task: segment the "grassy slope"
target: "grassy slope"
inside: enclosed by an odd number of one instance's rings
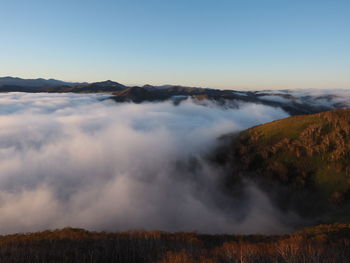
[[[295,116],[253,127],[238,134],[222,137],[231,141],[218,151],[216,161],[221,165],[225,164],[232,167],[232,172],[227,181],[227,186],[233,191],[237,191],[237,187],[243,178],[248,178],[258,183],[281,210],[294,212],[310,220],[309,224],[314,224],[340,222],[349,222],[350,216],[350,109],[340,109],[316,114]]]
[[[292,117],[257,126],[247,130],[240,135],[235,153],[243,169],[257,172],[261,176],[268,177],[283,183],[297,187],[316,187],[323,192],[326,196],[335,201],[340,201],[348,198],[350,190],[350,109],[341,109],[318,114],[297,116]]]

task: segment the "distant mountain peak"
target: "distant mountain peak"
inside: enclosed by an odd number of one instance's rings
[[[0,86],[15,86],[35,88],[33,90],[45,88],[53,86],[66,85],[71,86],[76,85],[81,83],[64,82],[66,81],[57,80],[52,78],[48,79],[41,78],[31,79],[24,79],[16,77],[7,76],[5,77],[0,77]]]

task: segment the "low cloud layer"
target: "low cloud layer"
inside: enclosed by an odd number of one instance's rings
[[[243,104],[237,109],[222,109],[216,106],[204,107],[188,100],[175,107],[172,103],[117,104],[108,100],[101,101],[105,95],[43,94],[10,93],[0,95],[0,233],[24,232],[69,226],[98,230],[156,229],[168,231],[186,231],[242,233],[270,233],[288,230],[283,218],[272,206],[266,196],[258,189],[251,185],[246,188],[245,200],[238,200],[224,194],[219,184],[224,174],[223,168],[215,167],[206,162],[204,156],[215,148],[220,135],[288,116],[282,109],[254,104]]]
[[[257,94],[262,94],[261,100],[279,102],[287,105],[292,103],[303,104],[313,106],[321,106],[331,109],[343,108],[350,107],[350,90],[342,89],[323,90],[321,89],[299,89],[297,90],[272,90],[258,91]]]

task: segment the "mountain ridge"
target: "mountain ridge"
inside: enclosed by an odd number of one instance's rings
[[[350,107],[349,101],[340,100],[339,96],[331,94],[318,95],[313,96],[307,95],[297,96],[288,90],[268,92],[269,91],[248,91],[224,90],[195,87],[188,87],[176,85],[167,85],[159,86],[145,85],[141,87],[137,86],[130,87],[117,82],[109,80],[91,83],[71,83],[54,80],[36,79],[38,80],[26,80],[18,78],[6,77],[0,79],[0,92],[26,92],[65,93],[69,92],[76,93],[104,93],[109,94],[111,99],[119,103],[124,102],[131,102],[135,103],[171,101],[176,105],[189,98],[193,100],[196,104],[206,105],[205,101],[209,101],[221,107],[228,108],[238,108],[241,103],[252,103],[281,108],[285,111],[292,115],[308,114],[327,111],[332,109]],[[13,81],[3,81],[7,78]],[[39,82],[37,87],[32,85]],[[29,81],[24,85],[25,81]]]
[[[52,78],[48,79],[41,78],[31,79],[25,79],[16,77],[6,76],[4,77],[0,77],[0,87],[3,86],[15,86],[22,87],[31,88],[35,90],[36,89],[46,88],[51,86],[64,85],[71,86],[81,84],[85,84],[83,83],[73,82],[69,82],[58,80]]]

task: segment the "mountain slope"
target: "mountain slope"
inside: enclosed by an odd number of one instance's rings
[[[340,109],[316,114],[295,116],[253,127],[238,134],[226,136],[229,141],[219,152],[217,160],[224,162],[231,167],[228,185],[235,184],[242,178],[248,179],[260,185],[268,194],[273,202],[282,210],[295,212],[300,215],[323,222],[345,221],[350,219],[350,109]]]
[[[330,198],[335,201],[340,201],[349,197],[350,193],[350,109],[341,109],[312,115],[296,116],[266,124],[254,127],[242,133],[238,139],[238,144],[235,153],[235,155],[244,170],[253,171],[263,177],[269,177],[282,183],[286,183],[297,187],[308,186],[315,186],[324,192]]]
[[[150,101],[148,102],[155,101],[159,101],[166,100],[167,98],[164,94],[140,87],[130,87],[113,93],[113,99],[117,102],[129,102],[140,103],[146,101]]]
[[[71,86],[65,85],[58,86],[54,86],[44,89],[41,90],[41,92],[55,92],[60,93],[64,92],[85,93],[92,93],[113,92],[121,90],[128,88],[127,87],[117,82],[112,81],[110,80],[106,80],[108,81],[97,82],[89,84],[83,84]]]

